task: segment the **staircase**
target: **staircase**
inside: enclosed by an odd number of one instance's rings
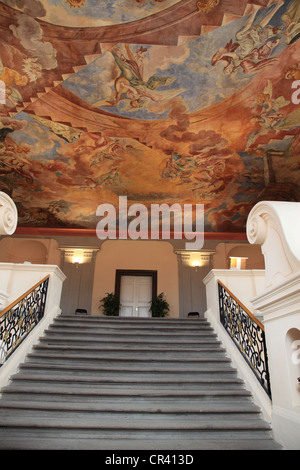
[[[253,403],[251,396],[237,375],[208,322],[204,319],[147,319],[68,316],[61,316],[55,319],[11,381],[2,391],[0,402],[0,449],[121,450],[164,450],[281,449],[272,438],[270,427],[261,417],[260,411]]]

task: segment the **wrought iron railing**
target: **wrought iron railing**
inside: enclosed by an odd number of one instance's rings
[[[253,372],[268,395],[271,397],[271,393],[266,345],[264,327],[262,323],[233,295],[221,281],[218,281],[220,316],[220,320],[223,326],[243,356],[246,361],[250,366]]]
[[[48,275],[1,312],[0,313],[0,367],[8,358],[39,322],[43,318],[44,314],[48,284],[50,275]]]

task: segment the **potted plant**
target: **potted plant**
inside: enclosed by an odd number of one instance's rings
[[[105,297],[103,297],[100,301],[99,309],[102,309],[104,315],[109,316],[117,316],[119,315],[119,311],[121,306],[119,298],[116,294],[111,293],[107,293]]]
[[[160,294],[152,299],[149,310],[152,312],[152,316],[155,317],[164,317],[168,315],[170,308],[168,303],[164,298],[164,293],[160,293]]]

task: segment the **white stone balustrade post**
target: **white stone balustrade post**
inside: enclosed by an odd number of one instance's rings
[[[298,380],[300,376],[300,203],[263,201],[255,205],[248,216],[247,225],[247,236],[250,244],[260,244],[265,260],[265,290],[258,296],[251,300],[254,306],[262,315],[265,332],[268,355],[272,398],[272,422],[275,438],[287,449],[300,450],[300,384]]]

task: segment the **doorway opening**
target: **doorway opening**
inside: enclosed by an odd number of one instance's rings
[[[151,300],[157,295],[157,271],[141,270],[116,270],[115,294],[119,297],[121,305],[119,316],[134,317],[151,317],[151,313],[149,309]]]

